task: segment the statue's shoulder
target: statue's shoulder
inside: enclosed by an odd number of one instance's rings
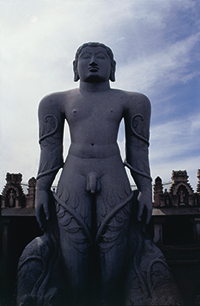
[[[151,110],[151,105],[149,100],[147,96],[141,93],[128,91],[119,90],[115,90],[116,93],[118,93],[118,100],[119,98],[122,102],[124,110],[124,117],[127,118],[134,116],[137,114],[141,114],[143,117],[150,118]]]
[[[124,91],[123,92],[126,103],[126,107],[129,109],[133,109],[139,111],[149,110],[150,112],[151,106],[150,102],[147,96],[141,93],[136,92]]]
[[[130,92],[126,91],[125,93],[127,96],[127,101],[128,99],[129,103],[140,104],[145,105],[150,104],[150,102],[147,96],[141,93],[137,92]]]
[[[42,109],[48,108],[49,109],[54,109],[63,111],[66,103],[69,101],[72,96],[78,94],[78,90],[77,89],[74,89],[70,90],[64,91],[52,93],[45,96],[44,97],[40,102],[39,106],[39,110]]]
[[[112,89],[113,92],[119,97],[125,101],[130,104],[141,104],[146,105],[150,104],[150,102],[147,96],[141,93],[137,92],[135,92],[127,91],[119,89]]]

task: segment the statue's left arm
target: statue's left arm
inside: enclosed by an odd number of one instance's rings
[[[148,151],[149,143],[149,137],[150,119],[151,109],[150,102],[146,96],[141,94],[133,93],[129,95],[128,104],[125,113],[124,117],[125,121],[126,137],[126,157],[125,164],[130,170],[133,178],[136,184],[139,191],[138,202],[139,200],[138,220],[140,221],[145,208],[146,208],[146,223],[150,223],[149,222],[151,218],[152,208],[152,186],[150,172]]]
[[[40,157],[40,161],[37,179],[36,202],[36,215],[39,225],[44,228],[45,223],[44,218],[47,220],[50,218],[49,203],[50,188],[58,171],[63,165],[63,146],[62,144],[63,138],[64,116],[62,110],[62,104],[57,94],[53,94],[45,97],[40,103],[39,107],[38,116],[39,114],[40,139],[39,141],[41,150]]]

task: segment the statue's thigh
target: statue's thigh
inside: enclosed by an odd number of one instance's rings
[[[101,188],[99,194],[98,192],[96,199],[97,221],[98,228],[105,218],[111,213],[123,202],[129,197],[132,192],[131,190],[130,183],[122,163],[119,163],[114,167],[111,162],[107,164],[105,164],[106,170],[100,179],[100,184]],[[115,223],[115,218],[111,218],[109,222]],[[120,210],[118,214],[121,214]]]
[[[65,176],[65,181],[61,180],[59,183],[57,195],[57,216],[60,235],[60,240],[61,252],[65,267],[67,269],[70,280],[70,283],[82,282],[86,281],[89,262],[91,238],[90,230],[91,224],[91,198],[85,187],[86,181],[84,177],[75,173],[72,178]]]
[[[109,213],[101,218],[100,229],[102,226],[102,230],[99,234],[98,241],[99,258],[100,262],[100,267],[101,299],[106,302],[113,301],[113,297],[117,302],[121,297],[122,287],[124,276],[126,270],[128,249],[128,237],[130,218],[130,210],[131,204],[129,200],[121,209],[117,210],[116,209],[122,202],[118,202],[117,205],[110,210],[109,204],[105,204],[105,210],[108,209]],[[100,201],[97,205],[101,205]],[[111,214],[113,216],[110,218]],[[116,305],[115,303],[111,305]]]
[[[97,210],[97,226],[101,229],[98,233],[99,237],[97,237],[101,264],[102,277],[104,275],[104,281],[109,282],[109,287],[112,283],[114,286],[122,274],[125,268],[127,252],[129,224],[130,220],[131,204],[130,198],[131,192],[130,185],[123,171],[120,171],[121,177],[112,175],[112,181],[110,176],[104,177],[101,182],[102,189],[102,193],[98,195],[96,204]]]
[[[74,172],[70,171],[65,171],[62,175],[58,185],[58,188],[56,194],[58,201],[62,206],[67,216],[69,223],[67,221],[66,224],[67,228],[73,224],[78,224],[82,222],[86,223],[88,227],[90,227],[91,219],[91,196],[86,190],[86,186],[87,182],[86,177],[80,174],[74,168]]]

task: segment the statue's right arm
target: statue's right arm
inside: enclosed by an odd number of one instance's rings
[[[38,114],[39,120],[39,141],[41,150],[39,167],[37,179],[36,200],[36,217],[40,227],[45,228],[45,218],[47,221],[50,217],[49,208],[49,203],[50,189],[56,175],[58,171],[63,165],[63,138],[64,118],[64,114],[62,108],[62,103],[60,102],[60,98],[58,94],[54,94],[46,97],[40,102]]]

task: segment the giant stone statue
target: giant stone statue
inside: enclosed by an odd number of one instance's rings
[[[25,249],[20,259],[18,269],[18,305],[55,305],[59,306],[98,305],[179,305],[181,300],[172,275],[162,254],[145,233],[145,225],[150,221],[152,209],[152,189],[148,156],[150,113],[150,102],[145,95],[110,88],[109,80],[115,81],[115,63],[111,49],[101,43],[86,43],[78,49],[73,64],[75,81],[80,80],[80,88],[48,95],[40,102],[39,115],[41,156],[37,180],[36,215],[39,224],[44,230],[44,235],[33,240]],[[122,161],[117,143],[118,128],[123,118],[125,122],[126,140],[126,161]],[[63,133],[65,118],[69,126],[71,138],[71,143],[66,160],[63,164]],[[51,193],[51,186],[59,168],[63,168],[56,192]],[[138,190],[132,191],[124,166],[129,168]]]

